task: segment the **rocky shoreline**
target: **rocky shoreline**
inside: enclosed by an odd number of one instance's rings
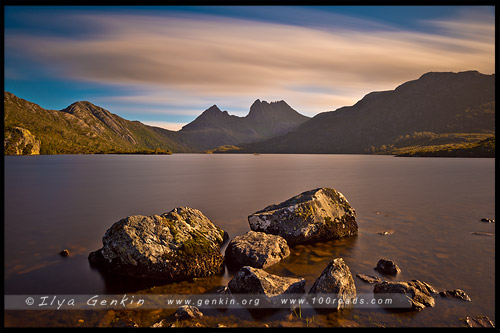
[[[229,283],[218,290],[217,294],[235,297],[239,295],[257,295],[265,301],[260,308],[271,308],[284,295],[307,297],[326,295],[334,297],[338,302],[328,308],[336,311],[351,307],[356,297],[356,285],[350,270],[343,258],[332,258],[306,294],[305,287],[306,280],[301,277],[280,276],[268,273],[264,269],[275,264],[290,255],[290,248],[298,244],[324,241],[357,235],[356,212],[341,193],[331,188],[318,188],[297,195],[281,203],[269,206],[248,216],[250,231],[231,239],[223,255],[221,251],[222,244],[229,239],[228,234],[216,225],[198,210],[187,207],[178,207],[165,214],[149,216],[129,216],[113,224],[104,235],[102,248],[89,254],[88,259],[93,266],[108,273],[142,279],[160,280],[167,283],[220,274],[224,271],[225,266],[238,269]],[[427,283],[419,280],[403,281],[392,281],[401,272],[401,268],[390,259],[382,258],[374,268],[381,274],[391,276],[390,281],[360,273],[355,275],[366,283],[374,284],[373,293],[375,299],[391,298],[399,302],[399,308],[420,311],[427,307],[434,307],[438,295],[444,298],[454,298],[470,302],[470,297],[461,289],[438,291]],[[203,317],[203,311],[193,306],[179,308],[175,314],[175,320],[195,320]],[[162,320],[151,327],[173,327]],[[467,323],[477,324],[491,321],[470,319]]]

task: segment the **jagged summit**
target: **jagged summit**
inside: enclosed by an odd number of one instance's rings
[[[308,118],[302,115],[292,108],[283,100],[270,102],[264,101],[257,99],[252,105],[246,118],[253,121],[258,121],[260,122],[267,121],[271,119],[281,119],[286,122],[291,120],[299,122],[303,120],[307,120]]]
[[[251,142],[272,137],[272,136],[285,134],[301,125],[310,118],[302,115],[293,109],[284,100],[269,103],[269,102],[258,99],[252,105],[247,116],[243,117],[231,115],[226,111],[221,111],[216,105],[212,105],[193,121],[182,128],[180,132],[188,136],[187,140],[189,140],[202,149],[207,149],[227,144],[236,144],[244,142]]]

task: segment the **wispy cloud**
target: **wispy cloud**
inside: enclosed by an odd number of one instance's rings
[[[143,121],[144,124],[148,125],[162,128],[174,131],[179,131],[183,126],[187,124],[188,123],[163,122],[165,121]]]
[[[475,69],[485,73],[494,73],[494,17],[463,14],[455,19],[424,22],[437,29],[435,33],[388,29],[358,30],[337,27],[329,29],[209,16],[185,17],[168,17],[106,13],[97,15],[73,15],[74,24],[88,24],[99,28],[99,33],[76,39],[60,36],[37,36],[14,32],[6,34],[6,47],[11,52],[18,52],[54,70],[54,74],[75,79],[121,86],[151,87],[151,91],[131,96],[114,96],[115,101],[171,105],[175,107],[187,102],[206,109],[210,104],[202,104],[214,100],[225,100],[228,106],[258,98],[270,100],[283,98],[293,107],[305,113],[315,113],[353,104],[365,94],[374,90],[394,89],[398,84],[418,77],[427,71],[461,71]],[[311,91],[298,91],[291,86],[311,86],[343,90],[343,95]]]

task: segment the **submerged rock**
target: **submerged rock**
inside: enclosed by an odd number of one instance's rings
[[[440,295],[444,297],[452,297],[463,300],[464,301],[471,301],[470,297],[462,290],[460,289],[454,289],[456,290],[447,291],[447,290],[439,292]]]
[[[379,283],[383,281],[378,277],[368,275],[359,273],[360,274],[356,274],[357,277],[364,281],[368,283]]]
[[[484,232],[471,232],[472,236],[473,235],[485,236],[492,237],[496,235],[494,233]]]
[[[390,306],[395,307],[399,305],[402,308],[410,308],[416,310],[421,310],[427,307],[435,307],[435,300],[433,296],[437,294],[437,292],[433,287],[426,283],[418,280],[412,280],[407,282],[391,282],[385,281],[379,284],[375,284],[373,292],[377,298],[386,299],[390,299],[394,302]]]
[[[279,204],[268,206],[262,210],[250,215],[248,219],[250,227],[253,231],[260,231],[271,234],[278,235],[285,238],[289,245],[313,241],[321,241],[330,239],[334,239],[357,234],[358,227],[355,218],[355,211],[350,205],[345,197],[339,192],[331,188],[320,188],[304,192],[285,201]]]
[[[286,257],[290,255],[290,251],[285,239],[276,235],[267,234],[262,232],[249,231],[243,235],[235,237],[228,245],[225,252],[225,258],[228,265],[235,267],[251,266],[258,268],[265,268],[274,264]]]
[[[338,309],[341,308],[346,307],[346,304],[352,304],[352,302],[356,297],[356,289],[354,280],[348,266],[347,266],[342,258],[335,258],[325,268],[321,274],[316,280],[310,290],[308,294],[329,294],[334,298],[338,300],[336,304]]]
[[[257,294],[266,296],[267,300],[271,301],[279,297],[284,294],[301,294],[305,293],[305,279],[299,278],[284,277],[268,273],[261,269],[255,268],[248,266],[243,266],[228,284],[228,288],[232,294]]]
[[[374,269],[382,273],[390,275],[396,275],[401,272],[401,269],[396,265],[394,261],[387,259],[380,259],[377,264],[377,265]]]
[[[494,219],[483,218],[479,221],[483,222],[488,223],[495,223],[495,220]]]
[[[487,328],[494,328],[495,326],[493,322],[486,316],[481,316],[469,317],[469,316],[465,318],[465,321],[468,327],[472,327],[472,328],[476,327]]]
[[[93,264],[110,272],[140,278],[175,281],[221,273],[223,269],[223,258],[220,252],[220,246],[223,241],[224,231],[215,225],[198,210],[187,207],[179,207],[162,215],[143,216],[139,215],[126,217],[112,225],[106,232],[103,238],[103,248],[89,254],[89,261]]]
[[[189,305],[185,305],[178,308],[175,313],[175,317],[180,320],[190,319],[199,318],[203,317],[203,314],[197,307]]]

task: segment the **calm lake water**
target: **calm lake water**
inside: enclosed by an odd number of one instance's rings
[[[102,247],[101,238],[113,223],[129,215],[148,215],[165,213],[178,206],[187,206],[199,209],[216,224],[228,232],[231,238],[249,231],[248,215],[270,204],[281,202],[301,192],[319,187],[333,187],[342,193],[356,210],[359,233],[356,237],[316,244],[295,246],[287,259],[265,270],[278,275],[305,277],[307,291],[332,258],[343,257],[353,274],[362,273],[400,281],[420,279],[440,290],[464,289],[473,302],[466,302],[438,297],[435,308],[427,308],[420,312],[392,312],[380,308],[358,309],[335,315],[306,310],[303,316],[315,316],[315,326],[334,326],[346,322],[366,326],[462,326],[461,317],[482,315],[495,318],[495,237],[475,235],[471,232],[494,232],[496,225],[480,222],[481,218],[495,218],[494,159],[438,158],[398,158],[390,156],[341,155],[259,155],[175,154],[161,156],[115,155],[5,156],[4,190],[5,294],[33,295],[48,294],[113,294],[145,291],[160,293],[205,293],[228,283],[234,273],[226,270],[224,275],[165,285],[146,286],[121,279],[112,279],[91,268],[87,259],[88,253]],[[26,317],[36,326],[69,325],[76,323],[76,317],[60,314],[44,316],[15,311],[7,313],[6,326],[26,325]],[[391,258],[403,271],[395,278],[386,278],[372,269],[380,258]],[[230,320],[248,320],[257,322],[286,321],[286,313],[278,313],[258,318],[243,312]],[[374,287],[354,277],[358,293],[371,293]],[[57,253],[66,247],[72,255],[64,259]],[[394,234],[383,236],[377,232],[393,229]]]

